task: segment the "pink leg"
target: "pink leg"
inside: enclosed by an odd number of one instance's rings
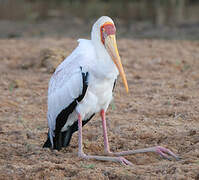
[[[84,154],[82,146],[82,119],[80,114],[78,114],[78,156],[85,159],[94,159],[104,161],[106,161],[119,162],[124,165],[132,165],[132,163],[127,160],[126,159],[122,157],[118,157],[104,156],[98,156],[88,155]]]
[[[154,152],[158,154],[163,158],[170,160],[172,159],[167,155],[169,155],[175,159],[177,160],[181,159],[171,151],[168,149],[160,146],[156,146],[154,147],[145,148],[136,150],[131,150],[119,152],[114,153],[114,155],[119,156],[123,155],[127,155],[139,153],[152,152]]]
[[[153,147],[141,149],[135,150],[131,150],[127,151],[117,152],[115,153],[110,151],[108,139],[107,132],[106,121],[105,114],[104,110],[101,110],[101,114],[103,130],[104,140],[105,152],[108,154],[112,154],[117,156],[121,156],[133,154],[139,153],[152,152],[158,153],[161,157],[167,159],[171,160],[171,158],[167,155],[169,155],[176,159],[176,160],[180,160],[178,159],[180,158],[171,151],[170,150],[160,146]]]
[[[104,139],[104,143],[105,153],[110,154],[111,154],[109,144],[107,132],[106,120],[105,115],[105,111],[103,110],[101,110],[101,113],[100,113],[102,121],[103,133]]]

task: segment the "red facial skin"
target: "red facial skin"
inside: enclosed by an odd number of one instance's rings
[[[116,29],[114,25],[112,23],[108,22],[107,22],[103,24],[100,29],[101,35],[101,40],[104,45],[105,38],[108,37],[106,36],[112,35],[116,33]]]

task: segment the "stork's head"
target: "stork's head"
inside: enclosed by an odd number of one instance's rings
[[[93,26],[91,36],[92,40],[93,40],[98,43],[106,49],[112,60],[116,66],[121,76],[127,92],[128,92],[128,86],[126,78],[124,71],[119,54],[117,47],[116,38],[116,29],[114,23],[112,19],[106,16],[102,16],[97,20]]]

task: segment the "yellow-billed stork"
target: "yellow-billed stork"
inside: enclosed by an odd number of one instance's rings
[[[179,158],[174,153],[167,149],[160,146],[136,150],[132,150],[114,153],[110,151],[108,140],[105,115],[108,107],[113,97],[112,95],[114,87],[118,74],[120,74],[127,92],[128,92],[128,85],[118,51],[115,37],[116,29],[113,20],[106,16],[101,16],[95,23],[92,28],[91,36],[91,40],[81,39],[78,40],[79,44],[77,48],[59,65],[50,79],[48,93],[48,110],[47,115],[49,130],[47,140],[43,146],[59,150],[63,147],[68,146],[73,133],[78,130],[78,153],[79,157],[87,159],[94,159],[98,160],[119,162],[126,165],[131,165],[133,164],[121,156],[125,155],[147,152],[155,152],[165,158],[169,159],[168,154],[177,159]],[[102,123],[104,139],[104,143],[105,153],[110,156],[96,156],[84,154],[82,146],[82,128],[97,112],[100,112]]]

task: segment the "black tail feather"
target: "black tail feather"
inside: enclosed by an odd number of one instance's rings
[[[54,135],[56,136],[53,138],[53,142],[54,144],[53,149],[57,149],[58,151],[61,150],[62,146],[62,133],[60,132]]]
[[[54,143],[53,141],[54,145],[54,149],[57,149],[58,151],[61,150],[62,147],[67,147],[69,145],[72,135],[73,132],[72,131],[71,126],[67,131],[61,132],[58,134],[57,133],[53,139]]]
[[[62,147],[67,147],[70,143],[72,135],[72,134],[78,130],[78,121],[79,120],[75,121],[73,125],[69,127],[68,127],[67,131],[61,132],[55,132],[55,137],[53,137],[53,142],[54,146],[53,149],[57,149],[58,151],[61,150]],[[48,135],[47,139],[43,146],[43,148],[50,148],[52,147],[49,134]],[[86,120],[83,121],[82,126],[83,126],[88,122],[92,119],[91,118],[96,114],[92,114],[90,118]]]
[[[47,139],[43,146],[43,148],[51,148],[52,147],[49,135],[48,133]]]
[[[57,133],[53,139],[53,143],[54,145],[53,149],[57,149],[58,151],[61,150],[62,147],[67,147],[69,144],[72,136],[72,132],[73,133],[71,128],[70,127],[67,131],[61,132],[58,134]],[[52,148],[52,146],[49,135],[48,134],[46,142],[44,143],[43,148]]]
[[[62,132],[62,147],[67,147],[70,143],[71,138],[72,136],[72,132],[70,127],[67,131]]]

